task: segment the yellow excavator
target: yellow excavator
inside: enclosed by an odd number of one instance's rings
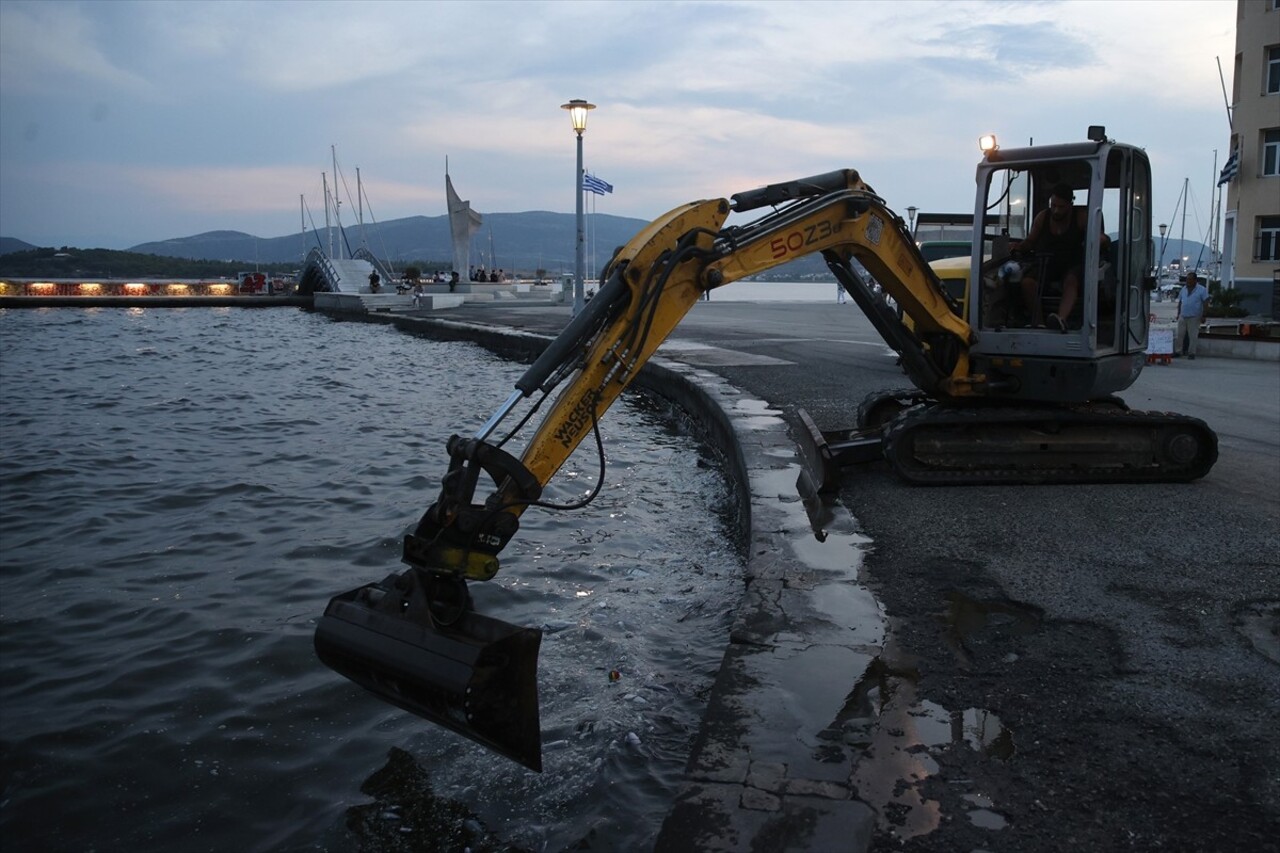
[[[315,646],[321,661],[389,702],[457,732],[536,771],[542,766],[535,664],[542,633],[474,612],[467,583],[492,579],[525,510],[542,505],[541,491],[590,432],[599,419],[703,294],[806,255],[820,252],[833,274],[895,351],[914,388],[877,395],[860,406],[855,428],[825,433],[801,415],[818,488],[830,490],[846,465],[882,459],[907,481],[924,484],[1190,481],[1205,475],[1217,458],[1217,437],[1203,421],[1174,414],[1130,411],[1116,394],[1132,384],[1145,364],[1152,268],[1150,163],[1142,149],[1107,139],[1103,127],[1090,127],[1087,141],[1007,150],[985,137],[977,177],[972,255],[966,265],[946,264],[947,283],[923,260],[905,224],[852,168],[682,205],[653,221],[615,254],[601,274],[602,287],[519,379],[512,394],[474,436],[448,439],[449,466],[438,497],[403,544],[408,570],[332,598],[316,629]],[[1050,271],[1064,266],[1024,248],[1035,217],[1066,185],[1075,197],[1077,222],[1087,222],[1074,258],[1075,282],[1055,282]],[[549,399],[550,406],[518,458],[504,447]],[[1065,308],[1068,286],[1077,298],[1052,329],[1034,321]],[[725,225],[731,213],[768,212],[745,224]]]

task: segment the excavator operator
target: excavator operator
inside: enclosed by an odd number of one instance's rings
[[[1026,238],[1012,248],[1016,256],[1034,261],[1024,265],[1020,288],[1032,326],[1049,328],[1065,332],[1071,315],[1079,296],[1084,267],[1088,210],[1082,206],[1073,206],[1074,192],[1067,183],[1058,183],[1052,189],[1048,207],[1037,215]],[[1062,294],[1057,310],[1044,317],[1042,299],[1044,289],[1060,282]],[[1100,243],[1104,256],[1110,240],[1103,232]]]

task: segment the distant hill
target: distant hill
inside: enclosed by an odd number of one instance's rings
[[[487,213],[472,242],[472,263],[531,276],[538,268],[553,276],[574,271],[576,215],[537,211],[514,213]],[[324,231],[265,238],[238,231],[222,230],[131,246],[130,254],[227,263],[245,268],[249,265],[287,264],[296,270],[311,247],[329,248],[329,233]],[[365,225],[345,224],[341,233],[333,229],[335,246],[342,245],[342,255],[363,246],[398,270],[410,263],[427,263],[447,269],[452,259],[447,215],[431,217],[418,216]],[[587,275],[593,277],[618,248],[648,224],[645,220],[603,214],[587,215]],[[810,256],[770,272],[769,278],[832,278],[820,256]],[[1186,255],[1192,264],[1209,265],[1210,253],[1201,243],[1170,238],[1163,247],[1165,265]],[[15,238],[0,237],[0,255],[33,250],[31,245]],[[1158,236],[1154,241],[1157,257],[1161,248]]]
[[[29,251],[37,247],[15,238],[7,237],[0,237],[0,255],[10,254],[16,252]]]
[[[1163,266],[1179,261],[1183,257],[1188,258],[1188,267],[1194,267],[1207,268],[1212,261],[1212,255],[1210,249],[1202,243],[1188,240],[1185,241],[1170,237],[1165,243],[1163,249]],[[1154,241],[1154,247],[1157,263],[1161,260],[1161,239],[1157,236]]]
[[[552,274],[573,271],[576,236],[576,215],[536,211],[529,212],[484,214],[484,224],[472,239],[472,260],[475,265],[531,272],[540,268]],[[183,258],[236,261],[246,263],[301,262],[309,250],[318,246],[329,251],[330,231],[265,238],[235,231],[218,231],[131,246],[130,252]],[[363,246],[397,268],[411,262],[451,263],[452,251],[447,214],[433,217],[415,216],[381,223],[345,224],[340,232],[332,228],[333,243],[344,255]],[[586,217],[589,267],[593,248],[596,267],[605,264],[615,248],[622,245],[648,223],[643,220],[596,213]]]
[[[487,213],[472,242],[472,263],[528,276],[541,269],[553,277],[575,270],[576,215],[540,211],[514,213]],[[329,251],[330,232],[324,230],[266,238],[238,231],[221,230],[139,244],[126,251],[130,257],[151,256],[225,264],[241,267],[286,264],[296,270],[312,247]],[[341,232],[333,228],[334,245],[341,248],[344,255],[363,246],[398,270],[413,262],[449,267],[452,253],[447,214],[433,217],[418,216],[365,225],[345,224]],[[616,250],[648,224],[646,220],[602,214],[586,215],[586,250],[587,276],[594,277]],[[791,278],[816,276],[831,279],[822,259],[814,255],[772,271],[772,277]],[[15,238],[0,238],[1,254],[31,251],[37,248]]]
[[[213,260],[253,263],[259,245],[264,247],[272,242],[244,232],[224,230],[219,230],[181,238],[175,238],[138,245],[126,250],[132,253],[199,260]],[[280,261],[297,259],[297,238],[294,239],[295,250],[293,259],[279,258]],[[264,255],[257,260],[269,262],[276,259]]]
[[[223,262],[180,258],[103,249],[87,249],[69,248],[65,251],[47,247],[0,254],[0,275],[13,278],[85,279],[90,278],[211,278],[231,277],[251,266],[239,261]],[[263,264],[256,268],[263,272],[287,273],[296,268],[296,264]]]

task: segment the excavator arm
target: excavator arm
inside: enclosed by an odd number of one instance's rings
[[[718,199],[682,205],[654,221],[616,253],[604,270],[602,289],[521,378],[508,401],[473,439],[450,438],[451,464],[441,495],[406,544],[406,561],[419,568],[486,581],[498,570],[496,555],[516,531],[520,514],[537,502],[544,487],[704,292],[820,251],[834,273],[901,357],[909,376],[922,391],[943,400],[979,393],[983,382],[970,376],[967,349],[973,333],[953,309],[950,297],[919,254],[900,218],[893,214],[853,170],[842,170]],[[521,399],[548,392],[570,376],[518,461],[488,439]],[[876,294],[849,261],[856,257],[914,323],[912,329]],[[729,213],[786,205],[749,225],[724,228]],[[481,505],[474,502],[481,471],[492,477],[497,489]]]
[[[680,206],[652,222],[616,253],[602,273],[603,287],[516,383],[516,390],[473,438],[449,438],[450,463],[439,496],[403,544],[409,571],[334,598],[317,628],[316,650],[329,665],[393,703],[450,728],[532,768],[541,769],[535,678],[539,631],[507,625],[472,612],[465,582],[491,579],[499,568],[498,555],[517,531],[522,512],[541,503],[542,490],[704,292],[817,252],[900,356],[905,370],[921,390],[942,400],[981,394],[983,378],[969,376],[968,347],[974,336],[917,250],[903,223],[851,169]],[[503,446],[562,385],[519,459]],[[910,328],[855,270],[853,258],[863,265],[913,322]],[[529,397],[534,406],[505,436],[497,438],[498,427]],[[727,216],[767,207],[772,211],[746,225],[725,227]]]

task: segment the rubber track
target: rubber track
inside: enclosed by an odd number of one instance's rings
[[[925,403],[903,413],[886,427],[884,456],[902,478],[921,485],[956,485],[1014,483],[1126,483],[1187,482],[1205,476],[1217,459],[1217,436],[1202,420],[1172,413],[1132,411],[1112,406],[1084,406],[1073,408],[1000,407],[964,408]],[[939,462],[920,458],[916,446],[938,440],[964,443],[963,458]],[[1136,447],[1139,460],[1090,462],[1090,446],[1097,448],[1101,443]],[[1034,458],[1045,437],[1053,446],[1040,461]],[[1065,452],[1072,457],[1069,464],[1050,458],[1052,454]]]
[[[893,413],[895,417],[902,412],[927,400],[929,396],[917,388],[902,388],[904,389],[884,390],[869,393],[859,404],[856,423],[859,431],[879,427],[892,418],[886,418],[883,422],[870,423],[871,416],[882,406],[892,405],[899,410]]]

